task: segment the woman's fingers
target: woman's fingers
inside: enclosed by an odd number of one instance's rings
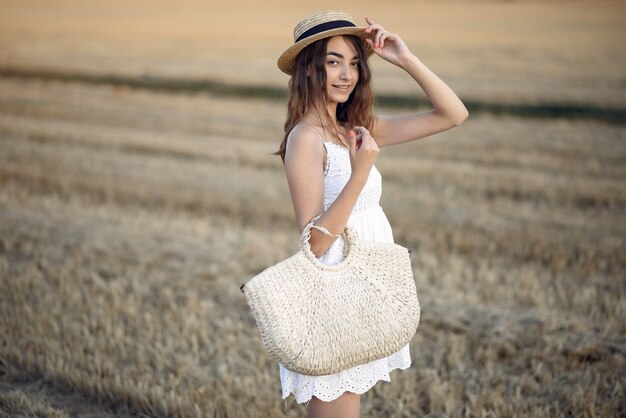
[[[365,17],[367,24],[368,22],[368,27],[364,30],[366,33],[370,33],[374,30],[376,30],[376,34],[373,42],[373,46],[382,48],[384,44],[384,39],[386,39],[389,35],[383,27],[382,25],[376,23],[368,17]]]
[[[370,32],[373,30],[378,30],[376,31],[384,30],[384,28],[379,24],[374,24],[370,25],[364,30],[369,33]]]
[[[382,29],[382,27],[381,25],[376,23],[367,17],[366,18],[366,22],[368,23],[368,27],[364,30],[368,33],[375,29]]]
[[[361,147],[365,144],[366,144],[366,148],[375,148],[371,145],[377,145],[374,139],[372,138],[370,133],[365,127],[361,126],[355,126],[355,129],[359,131],[358,138],[356,138],[361,140]]]
[[[382,30],[378,30],[375,40],[376,40],[376,44],[378,47],[382,47],[382,45],[381,38],[383,34]]]
[[[373,40],[366,39],[366,42],[373,48],[383,48],[384,46],[384,40],[388,39],[393,40],[393,35],[392,35],[388,33],[383,33],[385,34],[381,34],[378,38],[372,41]]]
[[[381,48],[382,48],[384,44],[384,40],[392,35],[383,28],[379,29],[376,35],[377,46]]]
[[[360,149],[364,142],[367,138],[369,134],[369,133],[365,127],[361,126],[357,126],[356,128],[358,129],[359,133],[356,142],[357,149]]]
[[[353,154],[356,150],[356,135],[355,133],[351,128],[348,132],[348,141],[350,153]]]
[[[351,157],[351,163],[354,169],[365,170],[369,170],[374,163],[379,153],[378,147],[375,141],[371,136],[368,130],[362,126],[355,126],[354,128],[358,133],[356,142],[357,142],[356,150],[352,148],[352,140],[351,143],[351,147],[350,151]]]
[[[373,20],[366,16],[365,18],[367,23],[370,25],[375,24],[375,22]]]
[[[380,40],[380,47],[382,48],[384,45],[384,41],[387,39],[394,40],[394,35],[388,32],[386,32],[382,34]]]
[[[369,132],[365,127],[361,126],[354,126],[354,127],[358,132],[357,136],[363,137],[365,134],[369,135]]]

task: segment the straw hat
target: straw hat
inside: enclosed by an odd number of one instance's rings
[[[361,27],[357,27],[351,15],[345,12],[337,10],[331,10],[318,13],[303,20],[294,28],[294,44],[281,54],[277,62],[279,69],[289,75],[293,74],[295,59],[298,54],[307,46],[318,40],[328,37],[339,35],[355,35],[362,38],[368,57],[374,53],[374,52],[365,41],[366,38],[375,39],[375,32],[367,33],[363,31],[367,26]]]

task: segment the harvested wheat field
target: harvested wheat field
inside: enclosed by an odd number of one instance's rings
[[[278,364],[269,360],[239,286],[260,271],[297,251],[298,233],[281,159],[271,154],[281,142],[286,79],[274,68],[275,58],[289,40],[293,23],[312,11],[303,6],[267,8],[234,2],[170,4],[114,1],[91,8],[70,0],[58,11],[50,5],[6,2],[0,21],[0,417],[304,417],[305,406],[281,399]],[[411,344],[412,367],[391,373],[391,382],[379,382],[362,396],[362,417],[618,417],[626,415],[626,93],[623,8],[619,2],[452,2],[400,2],[392,9],[367,1],[368,16],[382,15],[416,47],[420,38],[411,31],[409,12],[424,24],[420,36],[428,41],[423,60],[469,103],[470,118],[458,128],[410,143],[382,149],[376,165],[383,175],[383,203],[397,242],[410,248],[422,313],[421,324]],[[430,108],[417,84],[379,60],[373,62],[378,114],[407,113]],[[228,18],[218,26],[201,24],[239,9],[242,26],[260,18],[271,22],[256,44],[248,40],[251,29],[233,35],[231,52],[223,44],[201,54],[201,39],[224,33]],[[532,22],[534,37],[521,36]],[[451,29],[438,38],[441,25]],[[533,53],[542,59],[528,65]]]

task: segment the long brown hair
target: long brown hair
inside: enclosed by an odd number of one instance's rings
[[[306,111],[310,103],[322,103],[323,115],[316,109],[324,128],[330,126],[335,135],[341,142],[339,130],[326,108],[327,99],[326,82],[325,59],[327,45],[330,38],[326,37],[315,42],[301,51],[296,58],[294,72],[290,79],[288,84],[290,95],[287,108],[287,118],[284,124],[284,136],[278,150],[272,155],[280,155],[284,165],[284,161],[288,135]],[[359,37],[352,35],[343,35],[354,47],[357,52],[359,63],[359,77],[355,88],[345,103],[339,103],[336,112],[337,121],[345,127],[356,125],[364,126],[371,131],[374,119],[372,107],[373,103],[373,96],[370,84],[371,80],[371,73],[368,63],[368,57],[363,42]],[[307,68],[312,67],[311,77],[307,77]]]

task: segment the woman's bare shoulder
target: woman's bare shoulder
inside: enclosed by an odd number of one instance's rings
[[[309,127],[299,124],[294,127],[288,135],[286,147],[286,155],[289,154],[323,154],[325,150],[325,147],[322,139],[318,133]]]

